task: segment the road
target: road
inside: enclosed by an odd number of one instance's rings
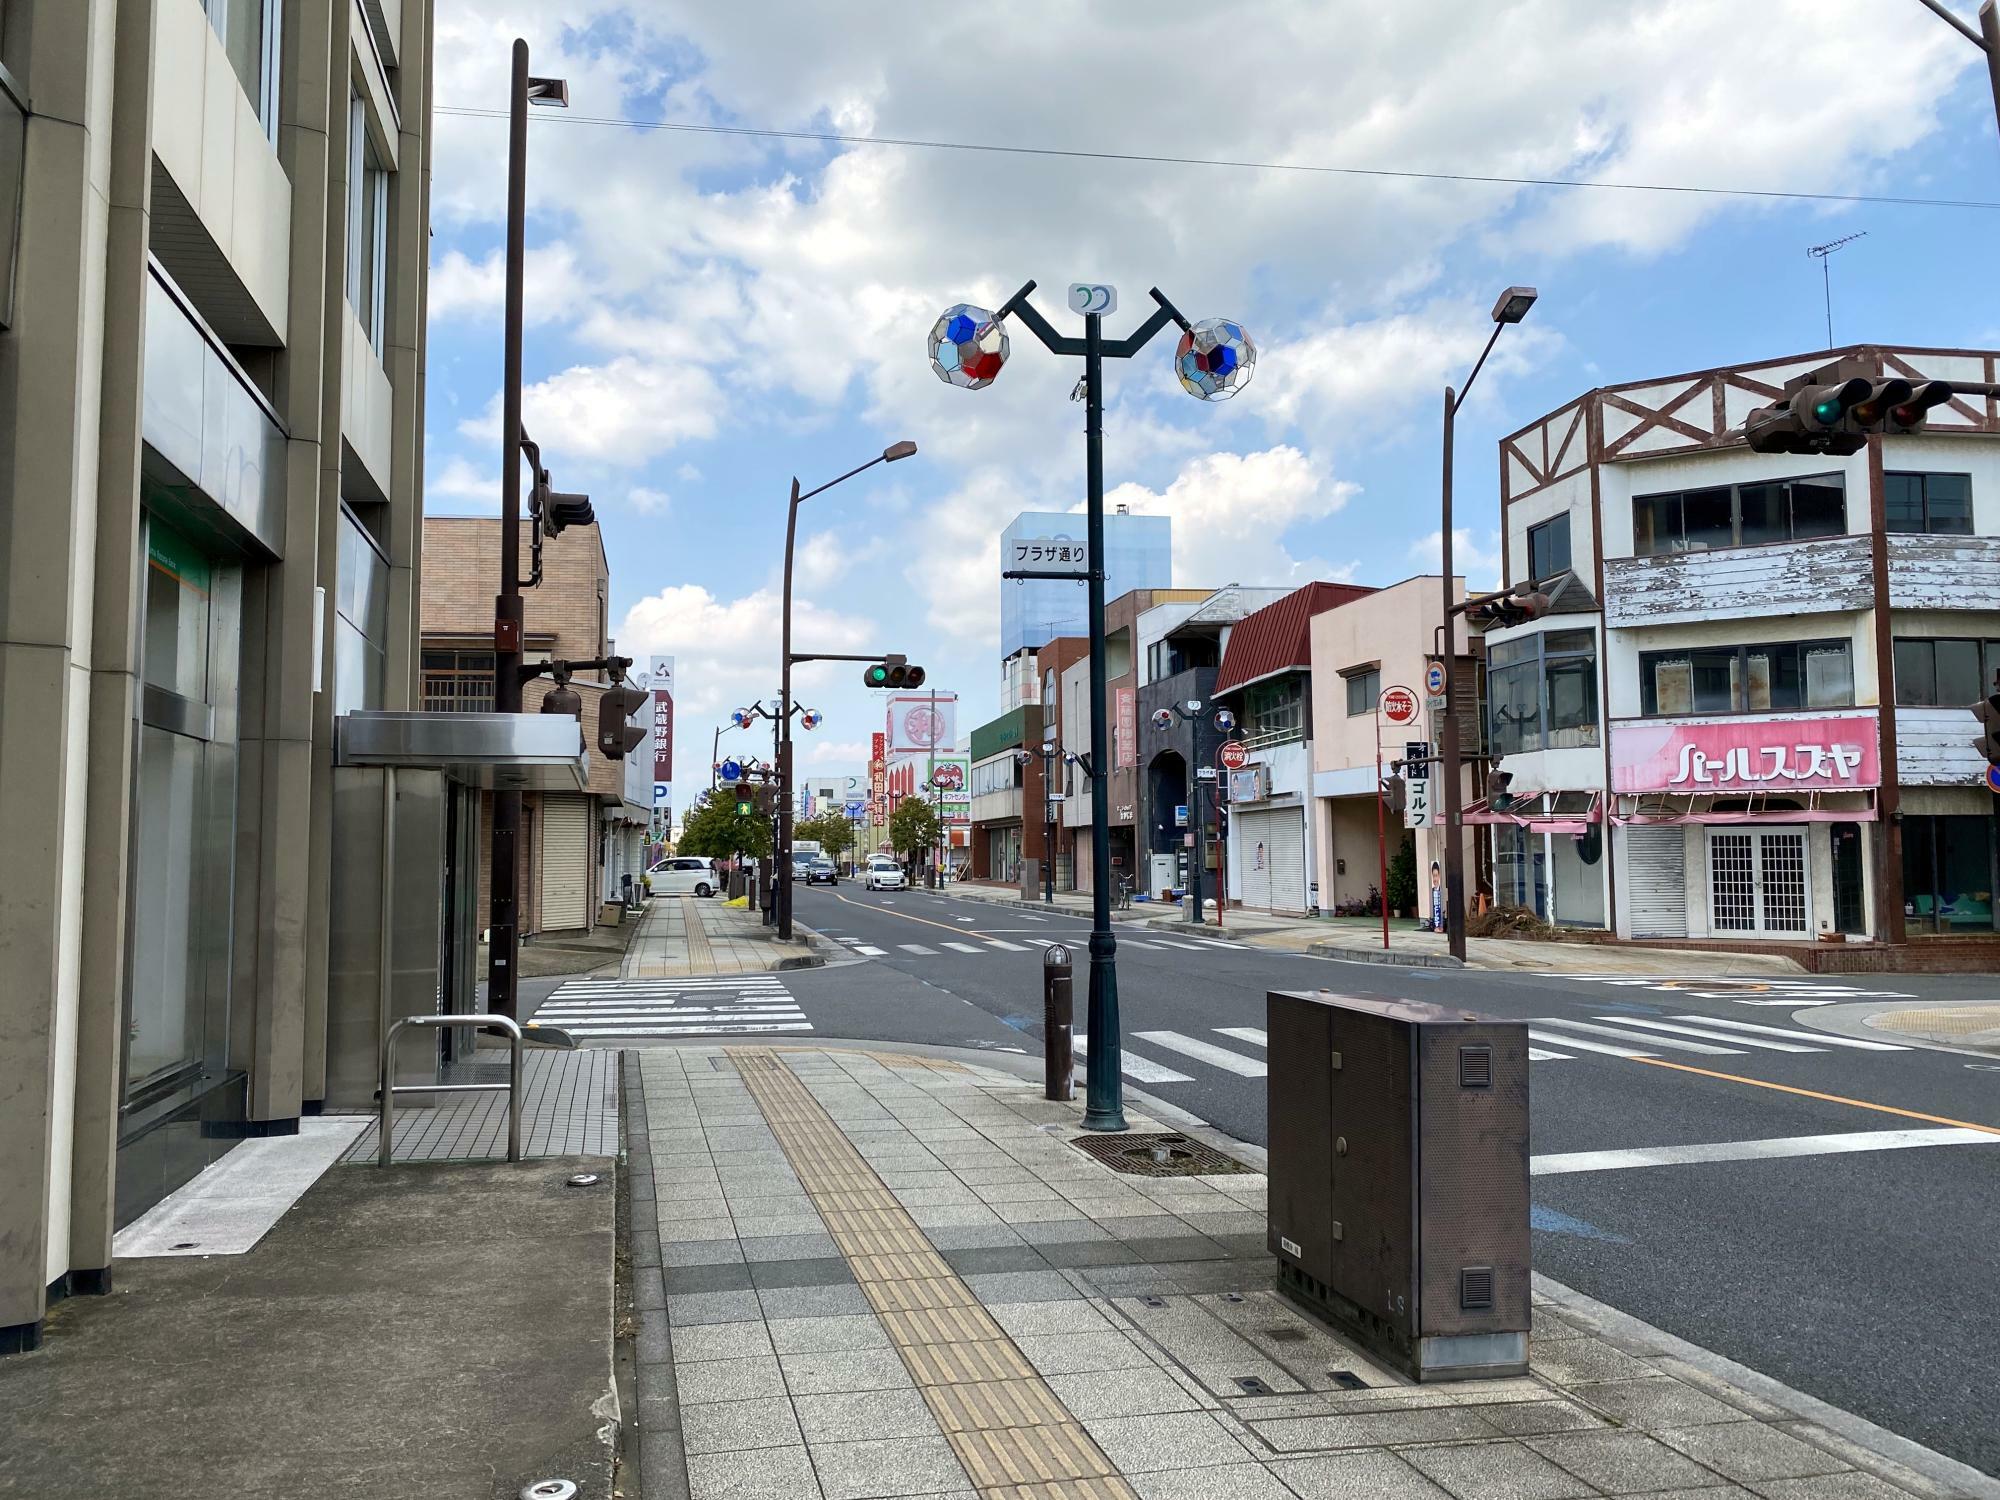
[[[1879,995],[1991,994],[1991,983],[1906,977],[1795,981],[1773,989],[1715,980],[1616,980],[1393,968],[1258,949],[1228,938],[1121,924],[1118,963],[1127,1080],[1240,1138],[1265,1143],[1264,995],[1273,988],[1319,988],[1434,1000],[1530,1021],[1536,1269],[1613,1306],[1988,1472],[2000,1472],[2000,1433],[1986,1396],[2000,1372],[2000,1322],[1989,1315],[1995,1227],[2000,1217],[2000,1072],[1961,1054],[1860,1043],[1805,1020],[1818,1005]],[[854,961],[757,980],[752,991],[674,995],[673,1035],[754,1027],[762,1032],[1039,1051],[1041,953],[1053,941],[1074,951],[1079,1032],[1087,987],[1087,921],[924,892],[868,893],[846,884],[796,892],[796,916],[848,950]],[[668,1030],[642,1014],[621,1042]]]

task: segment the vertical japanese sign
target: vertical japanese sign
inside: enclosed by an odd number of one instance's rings
[[[672,820],[674,678],[675,660],[672,656],[656,655],[651,658],[650,683],[653,711],[651,736],[653,753],[653,820],[660,840],[670,836]]]
[[[1137,729],[1135,688],[1117,688],[1115,692],[1115,707],[1114,730],[1115,738],[1113,762],[1115,768],[1124,769],[1136,766],[1136,749]]]
[[[887,736],[885,732],[875,732],[872,737],[870,768],[870,800],[872,820],[878,824],[886,822],[886,758]]]

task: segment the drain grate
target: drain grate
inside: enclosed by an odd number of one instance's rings
[[[1081,1135],[1071,1143],[1086,1154],[1117,1171],[1128,1174],[1158,1177],[1248,1174],[1255,1170],[1187,1136],[1168,1133],[1126,1133],[1102,1135]]]
[[[1356,1390],[1369,1388],[1366,1382],[1349,1370],[1333,1370],[1328,1372],[1330,1378],[1342,1389]]]
[[[1303,1329],[1287,1326],[1278,1326],[1262,1330],[1263,1336],[1273,1342],[1278,1343],[1305,1342],[1308,1334]]]
[[[1272,1394],[1272,1389],[1261,1377],[1251,1376],[1234,1377],[1234,1383],[1246,1394],[1259,1396]]]

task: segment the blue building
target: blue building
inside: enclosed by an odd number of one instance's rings
[[[1085,634],[1087,627],[1087,589],[1081,583],[1058,580],[1016,580],[1001,578],[1001,659],[1008,660],[1024,650],[1036,650],[1057,636]],[[1171,517],[1132,515],[1122,506],[1104,519],[1105,544],[1106,600],[1115,599],[1132,590],[1171,587]],[[1001,570],[1019,566],[1014,560],[1016,542],[1053,538],[1082,543],[1086,533],[1086,517],[1080,512],[1023,512],[1001,533]],[[1026,566],[1063,566],[1031,560]]]

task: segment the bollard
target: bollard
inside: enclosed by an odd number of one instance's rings
[[[1044,950],[1045,1099],[1069,1102],[1073,1096],[1073,1000],[1070,949],[1057,943]]]

